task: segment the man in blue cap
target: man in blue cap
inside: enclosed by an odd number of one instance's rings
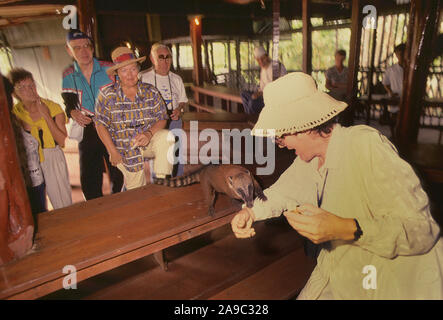
[[[113,83],[112,77],[109,77],[106,71],[113,64],[109,62],[100,61],[93,56],[94,51],[92,39],[79,30],[71,30],[67,35],[66,48],[69,55],[74,59],[74,63],[66,69],[63,73],[62,96],[66,106],[66,114],[74,120],[79,126],[83,127],[83,135],[79,140],[79,144],[80,178],[82,191],[86,200],[97,198],[102,196],[102,189],[104,166],[105,161],[110,174],[112,193],[121,191],[123,184],[123,177],[120,171],[109,163],[109,156],[103,144],[98,136],[93,122],[95,101],[101,89]]]

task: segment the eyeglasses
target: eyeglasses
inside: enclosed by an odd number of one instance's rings
[[[92,49],[92,44],[88,43],[89,44],[85,44],[81,46],[77,46],[71,47],[74,52],[78,52],[82,49],[90,49],[88,50]]]
[[[31,83],[33,84],[23,85],[25,84],[20,85],[16,85],[15,88],[20,91],[22,91],[26,89],[28,90],[32,90],[32,89],[36,88],[36,87],[35,83]]]
[[[168,54],[169,55],[164,56],[166,55],[160,55],[159,54],[158,59],[164,60],[168,60],[172,58],[172,56]]]

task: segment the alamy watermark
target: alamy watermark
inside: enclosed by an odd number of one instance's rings
[[[275,148],[273,139],[265,137],[252,136],[249,128],[241,130],[237,129],[222,129],[221,132],[211,128],[206,128],[200,131],[198,129],[198,121],[190,121],[189,140],[187,132],[182,129],[172,129],[168,137],[169,141],[174,141],[176,136],[179,140],[168,150],[168,160],[174,164],[180,163],[184,164],[188,163],[187,155],[189,155],[189,164],[251,164],[264,165],[264,167],[257,167],[256,175],[269,175],[273,173],[275,168]],[[177,148],[179,153],[178,157],[176,156]],[[272,130],[267,132],[273,134]]]
[[[66,5],[65,7],[64,5],[62,12],[66,14],[67,14],[64,18],[62,24],[64,29],[68,30],[73,29],[77,29],[77,10],[76,6],[72,5]]]
[[[77,289],[77,270],[75,266],[71,265],[66,265],[62,270],[63,274],[69,274],[63,278],[63,283],[62,281],[63,288],[67,290],[72,289]]]
[[[363,268],[362,273],[364,274],[368,274],[363,278],[363,282],[362,284],[364,289],[368,290],[371,289],[377,289],[377,271],[375,266],[373,265],[365,265]]]
[[[362,13],[367,15],[363,18],[362,26],[366,29],[376,29],[377,25],[377,11],[375,6],[371,5],[364,5]]]

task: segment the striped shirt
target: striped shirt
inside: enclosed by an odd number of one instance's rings
[[[139,148],[132,149],[131,141],[137,134],[145,132],[157,122],[161,120],[168,120],[165,104],[158,90],[153,86],[139,81],[137,85],[138,89],[134,102],[125,96],[123,92],[119,81],[116,82],[102,89],[96,102],[94,122],[103,125],[109,132],[113,142],[122,157],[123,164],[128,171],[136,172],[144,169],[143,162],[143,156]]]

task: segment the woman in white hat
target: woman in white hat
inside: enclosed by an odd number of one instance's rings
[[[264,192],[269,201],[256,200],[252,209],[245,208],[238,213],[230,223],[237,238],[248,238],[254,236],[253,222],[279,216],[283,213],[292,227],[305,237],[321,247],[316,267],[298,299],[443,299],[443,242],[440,238],[440,228],[430,215],[428,198],[411,166],[399,157],[394,146],[375,129],[362,125],[345,128],[334,122],[334,118],[348,106],[318,90],[312,77],[302,73],[292,73],[269,84],[264,91],[265,106],[252,133],[259,136],[274,136],[279,146],[294,150],[298,156],[294,162],[280,177],[278,181]]]

